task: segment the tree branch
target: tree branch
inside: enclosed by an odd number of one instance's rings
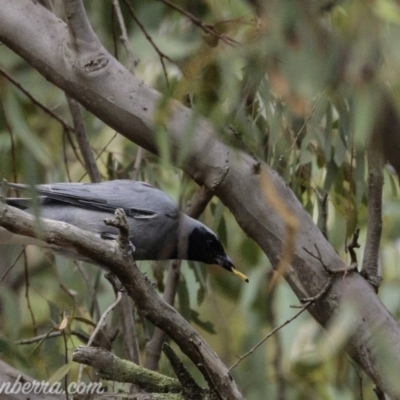
[[[86,129],[84,124],[82,111],[78,102],[69,96],[67,95],[67,100],[70,111],[72,116],[74,127],[74,132],[85,164],[86,170],[90,178],[91,182],[101,182],[101,176],[97,167],[92,150],[91,151],[90,143],[88,139]]]
[[[178,380],[141,367],[129,361],[121,359],[104,349],[96,347],[79,346],[74,352],[72,358],[73,361],[90,366],[98,370],[102,379],[120,382],[134,383],[148,392],[157,393],[176,393],[182,390],[181,386]]]
[[[142,274],[134,262],[132,257],[126,257],[126,250],[121,250],[116,243],[103,240],[88,231],[84,231],[66,223],[49,220],[41,219],[41,231],[38,235],[36,231],[37,222],[34,216],[0,202],[0,225],[12,232],[33,237],[37,237],[49,244],[72,248],[101,265],[105,266],[123,282],[125,288],[145,317],[155,325],[165,331],[178,345],[181,349],[195,364],[203,374],[210,387],[218,391],[224,398],[235,399],[242,399],[242,395],[231,377],[227,368],[204,340],[177,311],[162,300],[154,290],[151,284]]]
[[[384,166],[382,153],[373,139],[367,155],[369,173],[368,180],[368,218],[367,235],[361,273],[374,288],[377,292],[382,278],[378,275],[379,256],[379,252],[382,229],[382,209],[383,175],[383,170]]]
[[[161,122],[157,106],[161,103],[161,95],[134,77],[102,47],[103,63],[96,63],[100,67],[94,72],[84,68],[85,62],[75,63],[73,69],[70,60],[81,55],[66,51],[64,43],[68,42],[68,31],[62,22],[42,7],[28,0],[0,0],[0,40],[22,57],[50,81],[64,90],[100,119],[129,139],[153,153],[159,154],[156,127],[162,126],[170,144],[171,159],[198,183],[211,189],[233,213],[242,229],[259,244],[275,267],[279,262],[287,235],[287,229],[284,218],[273,207],[270,200],[266,198],[262,181],[265,177],[275,189],[277,195],[299,222],[290,261],[285,277],[298,298],[309,297],[326,283],[327,276],[320,264],[302,249],[317,245],[326,264],[333,269],[343,268],[343,263],[283,180],[265,164],[256,162],[251,156],[239,150],[233,150],[218,139],[211,123],[173,99],[169,101],[169,111]],[[385,392],[395,398],[400,398],[400,388],[396,379],[392,378],[400,369],[400,330],[398,324],[376,297],[370,285],[358,274],[351,274],[344,280],[336,277],[328,294],[309,308],[310,313],[323,325],[349,301],[356,310],[356,328],[348,343],[347,351]],[[185,354],[203,364],[197,350],[204,352],[204,347],[195,345],[196,341],[188,343],[191,332],[187,331],[182,336],[181,346],[187,347]],[[158,326],[166,323],[163,305],[160,315],[152,315]],[[146,305],[152,304],[151,297],[146,297]],[[177,317],[171,311],[173,325]],[[172,331],[167,333],[172,337],[178,338]],[[191,141],[187,137],[187,132],[191,132]],[[224,385],[218,378],[218,385]]]
[[[115,11],[121,32],[120,40],[125,49],[128,56],[128,69],[133,75],[135,68],[137,62],[135,58],[130,44],[126,27],[124,20],[119,2],[119,0],[112,0],[113,8]]]

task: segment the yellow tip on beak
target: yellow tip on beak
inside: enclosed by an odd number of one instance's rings
[[[248,278],[242,273],[238,271],[234,268],[231,269],[233,270],[231,270],[234,275],[238,277],[242,280],[246,282],[249,282]]]

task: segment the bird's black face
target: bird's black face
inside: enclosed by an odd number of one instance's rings
[[[222,245],[217,236],[211,231],[205,228],[202,227],[196,228],[189,234],[188,251],[188,259],[203,262],[209,264],[217,264],[231,272],[234,266],[230,258],[226,254]]]

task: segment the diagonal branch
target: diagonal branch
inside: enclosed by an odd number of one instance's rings
[[[325,262],[332,269],[340,269],[345,265],[330,244],[326,240],[291,190],[279,176],[266,164],[257,162],[249,155],[239,150],[234,150],[221,142],[212,124],[178,102],[170,99],[167,105],[168,112],[159,113],[162,95],[144,84],[127,70],[103,48],[97,50],[102,56],[95,71],[85,69],[85,62],[76,62],[73,69],[70,61],[80,56],[64,46],[69,34],[65,24],[44,8],[29,0],[0,0],[0,41],[22,57],[51,82],[64,90],[100,119],[130,140],[155,154],[159,154],[160,125],[170,145],[171,160],[198,183],[211,189],[232,212],[241,228],[259,244],[274,266],[278,265],[287,235],[287,228],[282,215],[275,211],[265,194],[260,172],[267,176],[280,199],[299,221],[298,230],[293,245],[292,258],[285,277],[296,295],[301,298],[310,296],[326,284],[326,274],[319,262],[302,250],[317,245]],[[326,325],[332,315],[340,312],[342,305],[349,301],[356,310],[356,328],[347,345],[347,352],[386,393],[394,398],[400,398],[400,388],[396,379],[392,379],[386,368],[390,365],[391,371],[400,371],[400,329],[393,317],[377,298],[369,284],[359,274],[351,274],[344,280],[336,278],[328,294],[310,307],[309,311],[320,324]],[[187,343],[191,331],[187,331],[181,346],[187,347],[185,354],[203,364],[194,343]],[[167,321],[157,319],[158,326]],[[148,297],[145,305],[153,304]],[[174,337],[174,332],[168,332],[169,336]],[[388,351],[382,351],[383,344]]]
[[[102,240],[90,232],[81,230],[66,223],[49,220],[41,219],[41,233],[37,233],[35,228],[37,224],[34,217],[22,211],[9,206],[0,201],[0,225],[12,232],[32,237],[37,237],[49,244],[71,248],[90,258],[100,265],[105,266],[122,281],[128,293],[146,318],[156,326],[164,330],[178,345],[181,349],[195,364],[203,374],[211,388],[215,388],[224,398],[235,399],[242,399],[242,395],[231,377],[227,368],[204,340],[177,311],[162,300],[154,290],[151,284],[140,271],[131,257],[126,257],[115,243]]]

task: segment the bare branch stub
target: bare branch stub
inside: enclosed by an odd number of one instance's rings
[[[76,52],[82,51],[84,52],[87,48],[88,44],[100,44],[96,34],[93,30],[86,14],[85,8],[82,0],[63,0],[64,5],[67,25],[70,33],[70,43]]]
[[[108,218],[104,220],[104,223],[109,226],[113,226],[119,230],[119,235],[117,240],[118,244],[123,252],[128,254],[124,255],[131,255],[134,250],[133,245],[130,240],[129,233],[129,229],[127,221],[125,212],[121,207],[115,210],[114,218]]]
[[[360,229],[361,228],[357,227],[353,235],[352,240],[348,246],[347,247],[348,252],[349,250],[351,261],[351,265],[355,265],[358,266],[357,256],[354,250],[355,248],[359,248],[361,247],[358,241],[360,230]]]
[[[350,266],[346,266],[342,268],[333,269],[329,266],[324,263],[322,256],[319,249],[317,245],[315,245],[316,251],[317,251],[317,255],[307,249],[308,248],[303,247],[303,250],[308,254],[314,258],[319,261],[324,270],[329,274],[328,280],[321,290],[314,296],[309,297],[300,299],[301,303],[306,303],[307,307],[310,303],[311,304],[324,296],[328,292],[332,285],[334,277],[339,274],[343,274],[345,275],[356,270],[357,270],[357,262],[353,263],[353,261]],[[352,241],[353,245],[357,243],[358,236],[358,232],[357,235],[355,234]]]
[[[283,323],[275,328],[263,338],[255,345],[248,351],[242,356],[237,356],[238,360],[229,368],[229,372],[230,371],[237,367],[238,364],[251,354],[262,344],[273,335],[278,331],[288,324],[294,320],[309,308],[313,302],[314,301],[311,301],[301,306],[301,310],[294,315],[294,316],[287,320]]]

